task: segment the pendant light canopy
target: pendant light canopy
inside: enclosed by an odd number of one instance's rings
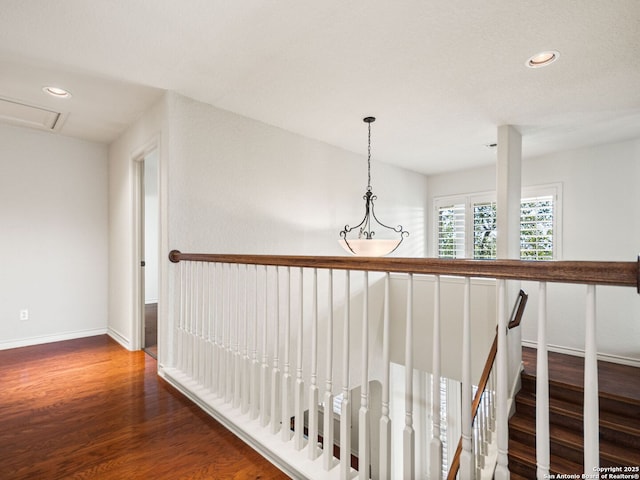
[[[372,193],[371,180],[371,123],[375,122],[375,117],[366,117],[362,120],[368,125],[368,155],[367,159],[368,171],[368,179],[367,188],[364,196],[365,204],[365,215],[361,222],[352,228],[347,224],[339,234],[341,238],[339,242],[347,252],[359,256],[370,256],[374,257],[387,255],[395,251],[409,233],[400,225],[394,228],[379,221],[375,214],[374,207],[374,202],[378,198]],[[376,232],[374,228],[378,230],[383,238],[376,238]],[[350,235],[353,238],[348,238],[353,230],[357,230],[357,234]]]

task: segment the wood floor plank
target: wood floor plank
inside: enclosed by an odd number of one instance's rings
[[[103,479],[107,480],[138,479],[284,479],[288,477],[265,459],[156,375],[157,361],[142,352],[128,352],[106,335],[45,345],[0,351],[0,477],[4,479]]]

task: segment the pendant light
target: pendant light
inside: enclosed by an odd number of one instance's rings
[[[368,125],[368,154],[367,158],[368,174],[367,188],[364,196],[365,204],[365,215],[361,222],[352,228],[347,224],[339,234],[340,238],[339,242],[347,252],[359,256],[368,256],[375,257],[387,255],[395,251],[409,233],[400,225],[394,228],[379,221],[375,214],[374,207],[374,202],[378,198],[372,193],[371,180],[371,123],[375,122],[375,117],[367,117],[362,120]],[[377,238],[374,228],[378,230],[383,238]],[[350,233],[357,229],[357,235],[353,234],[352,238],[348,238]]]

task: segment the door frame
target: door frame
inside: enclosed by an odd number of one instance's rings
[[[133,299],[133,319],[131,344],[134,350],[140,350],[144,349],[145,305],[145,277],[142,263],[145,259],[145,228],[144,205],[145,199],[144,176],[144,160],[152,151],[157,151],[158,163],[158,176],[157,180],[159,207],[161,211],[160,192],[160,143],[158,137],[154,137],[135,152],[132,156],[133,171],[134,175],[133,188],[133,230],[134,234],[133,245]],[[160,248],[162,243],[160,229],[161,215],[159,211],[158,220],[159,235],[158,240],[158,252],[162,252]],[[158,267],[158,282],[160,283],[161,272]],[[160,267],[160,257],[156,260]]]

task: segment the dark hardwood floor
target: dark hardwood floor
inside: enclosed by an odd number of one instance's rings
[[[0,351],[0,476],[3,480],[20,479],[279,479],[288,477],[156,375],[156,360],[142,352],[129,352],[106,335],[57,343]]]

